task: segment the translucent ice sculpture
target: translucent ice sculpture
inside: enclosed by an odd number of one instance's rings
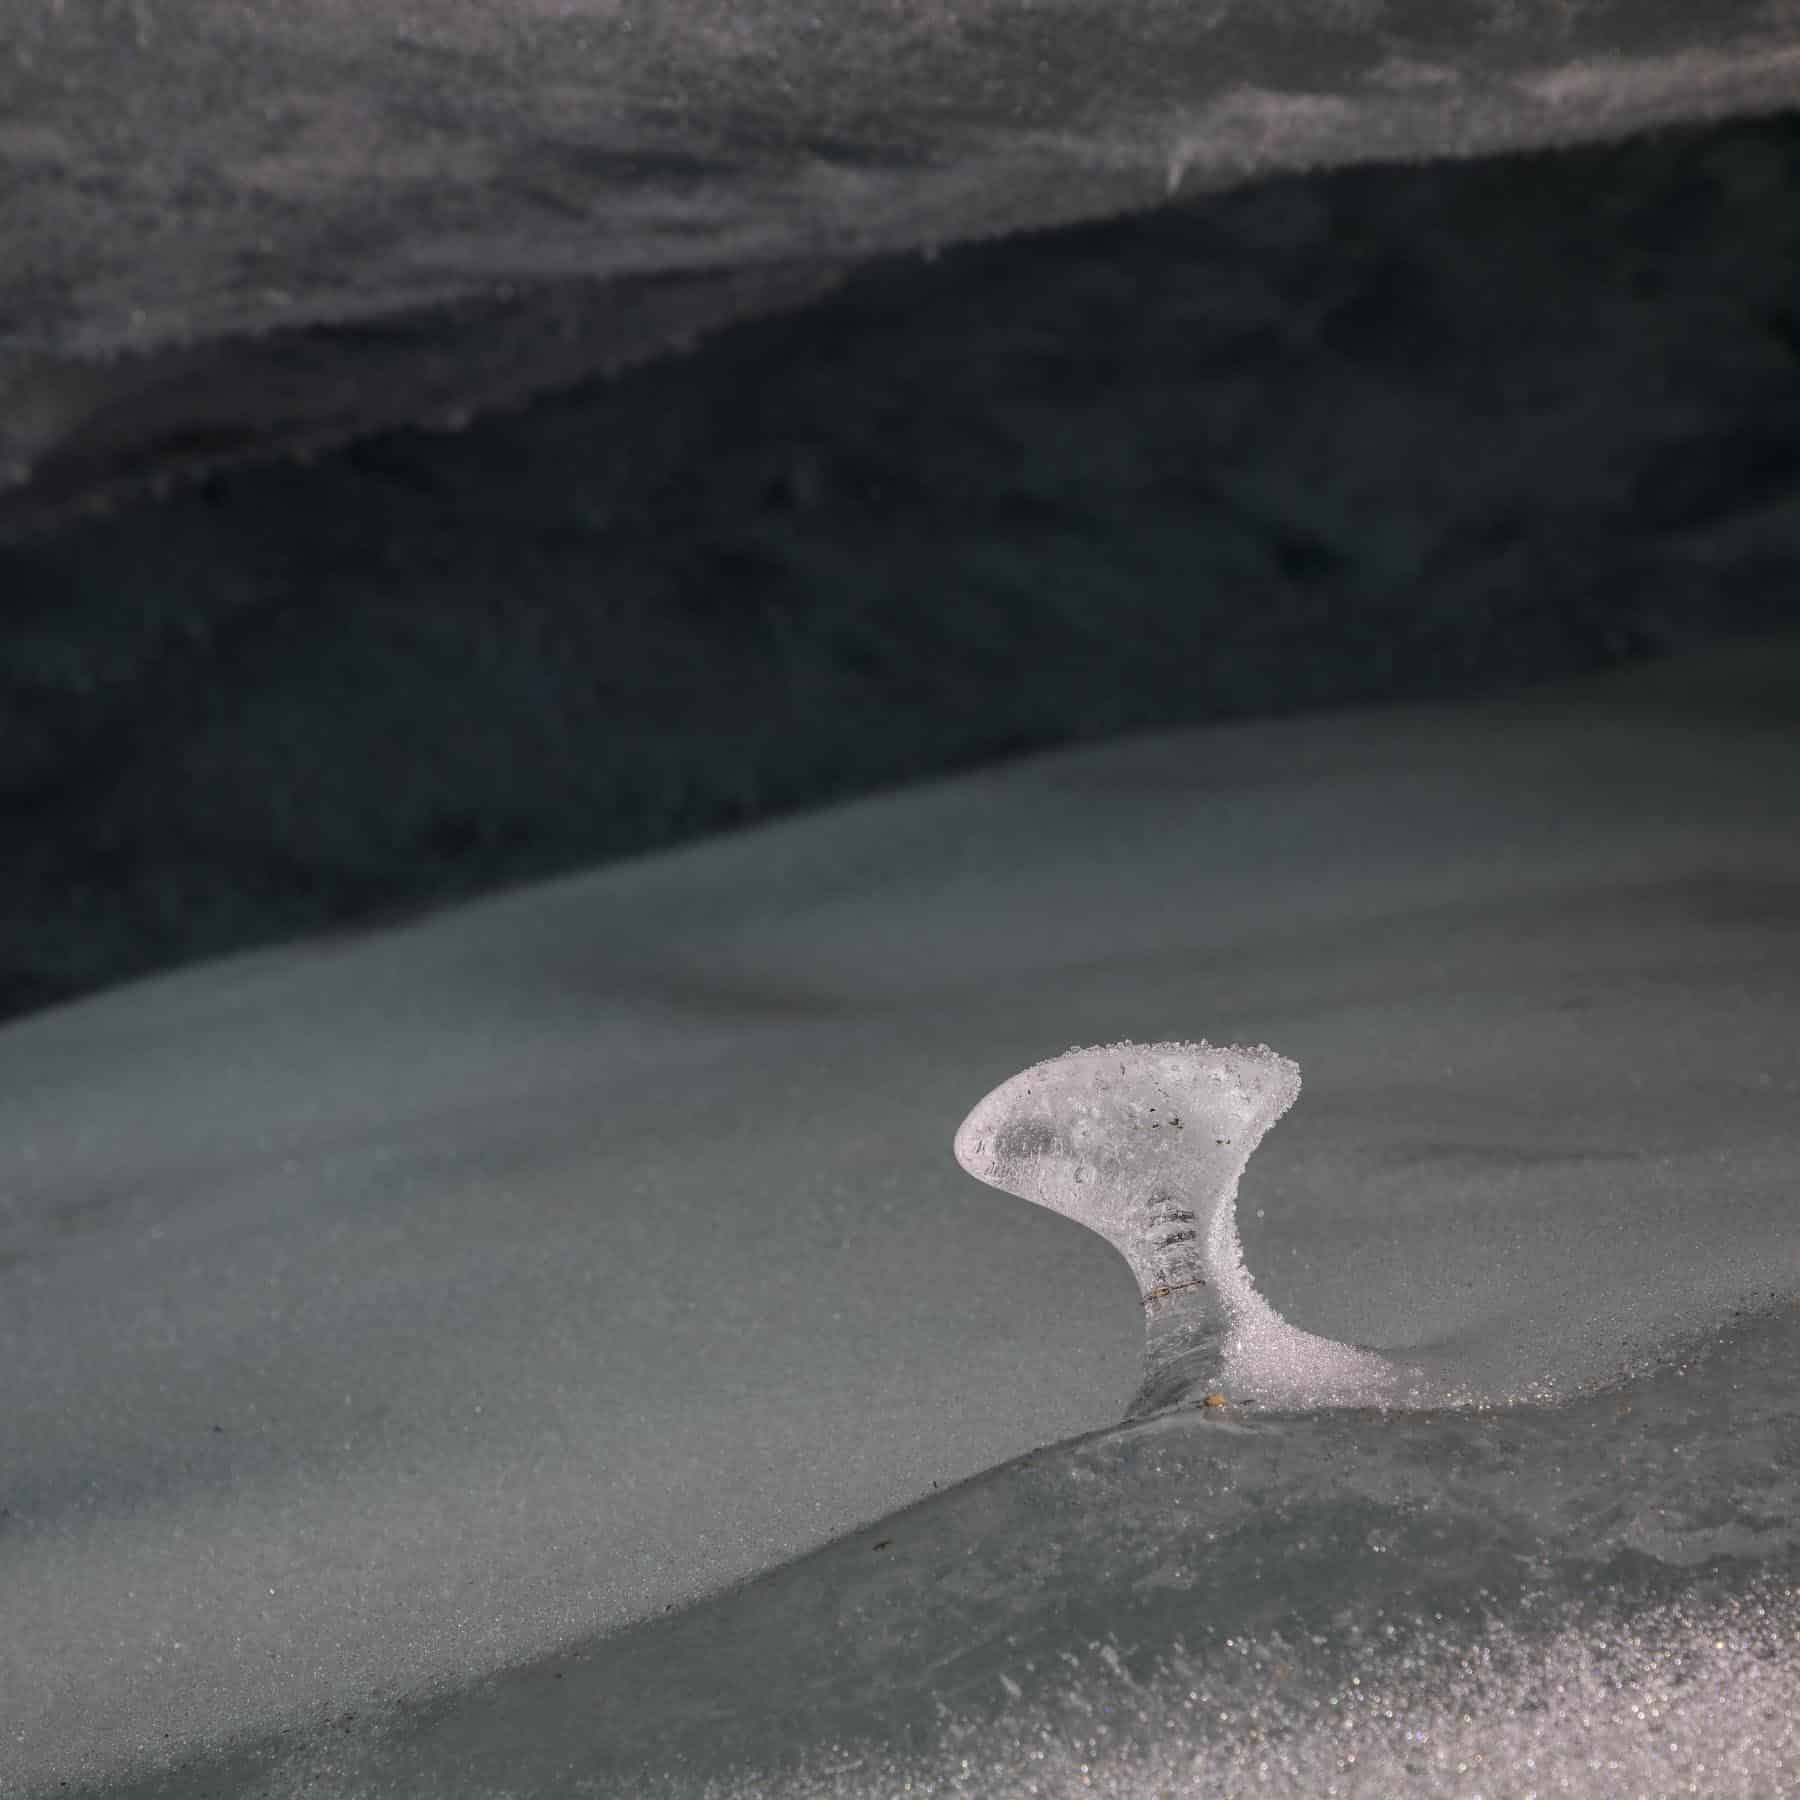
[[[1069,1052],[1033,1066],[1004,1083],[973,1108],[954,1139],[957,1159],[976,1178],[1077,1220],[1107,1238],[1133,1268],[1146,1312],[1145,1372],[1130,1417],[1201,1397],[1288,1407],[1395,1403],[1405,1397],[1407,1371],[1377,1354],[1302,1331],[1283,1320],[1257,1292],[1243,1262],[1235,1214],[1239,1181],[1252,1150],[1299,1095],[1299,1068],[1266,1047],[1217,1047],[1204,1043],[1123,1043]]]

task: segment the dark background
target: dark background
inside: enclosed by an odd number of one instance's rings
[[[167,964],[295,934],[359,926],[444,900],[1029,749],[1163,724],[1500,689],[1789,624],[1800,552],[1800,115],[1667,131],[1612,147],[1281,179],[1136,219],[873,266],[810,310],[732,328],[693,351],[450,432],[398,431],[316,459],[240,471],[0,544],[0,1013],[16,1014]]]

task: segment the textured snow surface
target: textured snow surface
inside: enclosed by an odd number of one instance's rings
[[[1485,1583],[1430,1534],[1459,1455],[1489,1471],[1445,1516],[1473,1534],[1504,1517],[1495,1620],[1524,1630],[1536,1590],[1553,1632],[1584,1567],[1637,1607],[1700,1601],[1656,1590],[1667,1569],[1780,1568],[1796,1508],[1786,1339],[1687,1413],[1629,1440],[1684,1486],[1686,1512],[1611,1477],[1613,1384],[1797,1295],[1800,691],[1792,655],[1772,650],[1519,703],[1321,717],[1158,736],[1027,761],[527,891],[384,933],[240,959],[116,992],[0,1034],[0,1788],[32,1794],[202,1756],[224,1793],[376,1749],[396,1698],[435,1694],[438,1719],[480,1719],[470,1683],[551,1681],[545,1657],[645,1645],[602,1635],[676,1607],[1010,1457],[1117,1421],[1137,1379],[1143,1309],[1119,1256],[1080,1225],[970,1182],[946,1149],[972,1098],[1069,1042],[1271,1041],[1306,1069],[1307,1098],[1261,1146],[1237,1200],[1244,1261],[1261,1294],[1294,1327],[1398,1357],[1448,1354],[1488,1395],[1571,1402],[1477,1414],[1176,1415],[1251,1459],[1209,1479],[1255,1506],[1295,1520],[1288,1539],[1238,1542],[1271,1611],[1239,1610],[1253,1636],[1293,1607],[1306,1480],[1367,1455],[1378,1533],[1402,1527],[1408,1585],[1441,1554],[1459,1592]],[[623,1712],[551,1705],[528,1734],[557,1769],[595,1766],[629,1737]],[[769,1652],[682,1728],[698,1746],[772,1703],[790,1677]],[[1101,1561],[1090,1600],[1055,1613],[1075,1693],[1122,1602]],[[1017,1545],[1023,1521],[1004,1470],[957,1493],[993,1495],[946,1543]],[[883,1693],[904,1683],[850,1606],[824,1647]],[[1375,1630],[1374,1547],[1345,1563],[1345,1632]],[[1208,1589],[1152,1647],[1172,1660],[1231,1605]],[[456,1762],[467,1792],[536,1791],[473,1757],[475,1722]],[[1606,1543],[1577,1538],[1554,1574],[1564,1486]],[[911,1640],[952,1689],[958,1638],[949,1624]],[[1047,1562],[1018,1604],[1050,1608],[1069,1571]],[[703,1697],[695,1626],[667,1677]],[[1143,1592],[1184,1564],[1144,1534]],[[1397,1669],[1392,1690],[1451,1705],[1452,1691]],[[1192,1468],[1161,1502],[1196,1517]],[[1348,1540],[1321,1514],[1320,1570]],[[1748,1608],[1747,1586],[1719,1574],[1720,1604]],[[1743,1380],[1754,1428],[1728,1430]]]
[[[785,1696],[712,1727],[760,1745],[731,1775],[711,1775],[641,1738],[646,1764],[675,1765],[666,1783],[631,1772],[644,1791],[720,1795],[1009,1794],[1555,1795],[1769,1795],[1793,1791],[1800,1766],[1800,1524],[1792,1504],[1800,1444],[1790,1391],[1800,1320],[1791,1306],[1719,1334],[1655,1374],[1556,1409],[1250,1422],[1188,1410],[1024,1459],[691,1617],[693,1635],[719,1645],[760,1617],[830,1640],[833,1612],[859,1625],[838,1635],[839,1666],[793,1655]],[[733,1652],[668,1646],[718,1681]],[[858,1664],[842,1647],[861,1638],[880,1645]],[[631,1645],[655,1657],[653,1631]]]
[[[1426,1631],[1384,1642],[1357,1674],[1324,1678],[1309,1692],[1309,1657],[1274,1633],[1230,1642],[1211,1660],[1181,1654],[1145,1681],[1132,1678],[1111,1641],[1085,1644],[1055,1705],[1004,1720],[962,1718],[946,1726],[939,1755],[892,1756],[842,1744],[772,1781],[765,1771],[693,1784],[676,1778],[673,1791],[722,1800],[779,1792],[796,1800],[861,1800],[870,1794],[1055,1796],[1099,1793],[1148,1800],[1163,1796],[1269,1794],[1301,1800],[1393,1800],[1474,1794],[1485,1800],[1700,1795],[1758,1800],[1800,1788],[1800,1588],[1778,1585],[1714,1603],[1672,1603],[1619,1621],[1587,1619],[1538,1639],[1497,1624],[1473,1643]]]
[[[762,1795],[1279,1793],[1768,1795],[1790,1791],[1800,1752],[1800,1525],[1792,1502],[1800,1445],[1790,1398],[1800,1319],[1791,1305],[1712,1334],[1660,1369],[1560,1407],[1271,1416],[1188,1408],[1031,1454],[683,1614],[529,1666],[446,1702],[403,1706],[300,1747],[263,1742],[207,1773],[208,1791],[437,1797],[577,1793],[716,1800]],[[133,1791],[162,1800],[190,1791],[186,1774]]]

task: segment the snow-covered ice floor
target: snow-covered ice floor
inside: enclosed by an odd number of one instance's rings
[[[1677,1413],[1728,1521],[1743,1456],[1774,1472],[1761,1501],[1792,1518],[1800,1480],[1782,1385],[1800,1276],[1800,651],[1776,645],[1507,702],[1332,715],[1159,735],[1032,759],[541,886],[382,933],[246,957],[140,984],[0,1031],[0,1789],[31,1794],[180,1770],[165,1791],[278,1792],[310,1770],[332,1791],[542,1792],[610,1761],[604,1710],[534,1700],[535,1765],[479,1762],[482,1708],[566,1653],[604,1669],[612,1641],[679,1688],[685,1665],[663,1614],[1019,1454],[1114,1422],[1135,1386],[1141,1329],[1132,1276],[1100,1238],[958,1171],[949,1138],[971,1103],[1016,1069],[1075,1043],[1198,1037],[1271,1043],[1303,1068],[1305,1093],[1249,1164],[1238,1215],[1250,1274],[1288,1321],[1332,1338],[1451,1356],[1515,1434],[1508,1470],[1575,1454],[1533,1422],[1615,1404],[1607,1383],[1685,1380],[1663,1363],[1706,1343],[1719,1393],[1737,1393],[1723,1330],[1763,1345],[1747,1451]],[[1696,1645],[1698,1607],[1790,1620],[1793,1530],[1707,1550],[1710,1589],[1638,1585]],[[990,1544],[1020,1529],[1017,1463],[970,1489]],[[1359,1414],[1320,1414],[1279,1428],[1341,1458],[1377,1426]],[[1103,1558],[1065,1646],[1079,1695],[1105,1595]],[[1259,1492],[1280,1499],[1291,1434],[1219,1420],[1270,1464]],[[1073,1530],[1079,1458],[1123,1456],[1116,1433],[1053,1455]],[[1402,1424],[1428,1482],[1439,1419]],[[1582,1521],[1544,1515],[1545,1544],[1589,1545]],[[1649,1538],[1629,1542],[1653,1572],[1688,1566]],[[1505,1516],[1530,1523],[1538,1490],[1519,1474]],[[1794,1686],[1792,1632],[1764,1672]],[[439,1737],[404,1738],[421,1694]],[[1176,1755],[1181,1721],[1165,1708],[1154,1741]],[[1167,1454],[1195,1469],[1192,1415]]]

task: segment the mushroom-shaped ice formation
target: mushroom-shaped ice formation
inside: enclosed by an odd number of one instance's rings
[[[1402,1399],[1409,1371],[1372,1352],[1304,1332],[1283,1320],[1257,1292],[1243,1262],[1235,1214],[1239,1181],[1252,1150],[1300,1093],[1296,1064],[1268,1049],[1171,1042],[1146,1045],[1126,1043],[1070,1051],[1025,1070],[996,1088],[971,1111],[955,1137],[955,1156],[968,1172],[986,1183],[1074,1218],[1108,1239],[1132,1267],[1145,1306],[1146,1346],[1143,1380],[1128,1415],[1134,1417],[1204,1395],[1285,1407],[1392,1404]]]

